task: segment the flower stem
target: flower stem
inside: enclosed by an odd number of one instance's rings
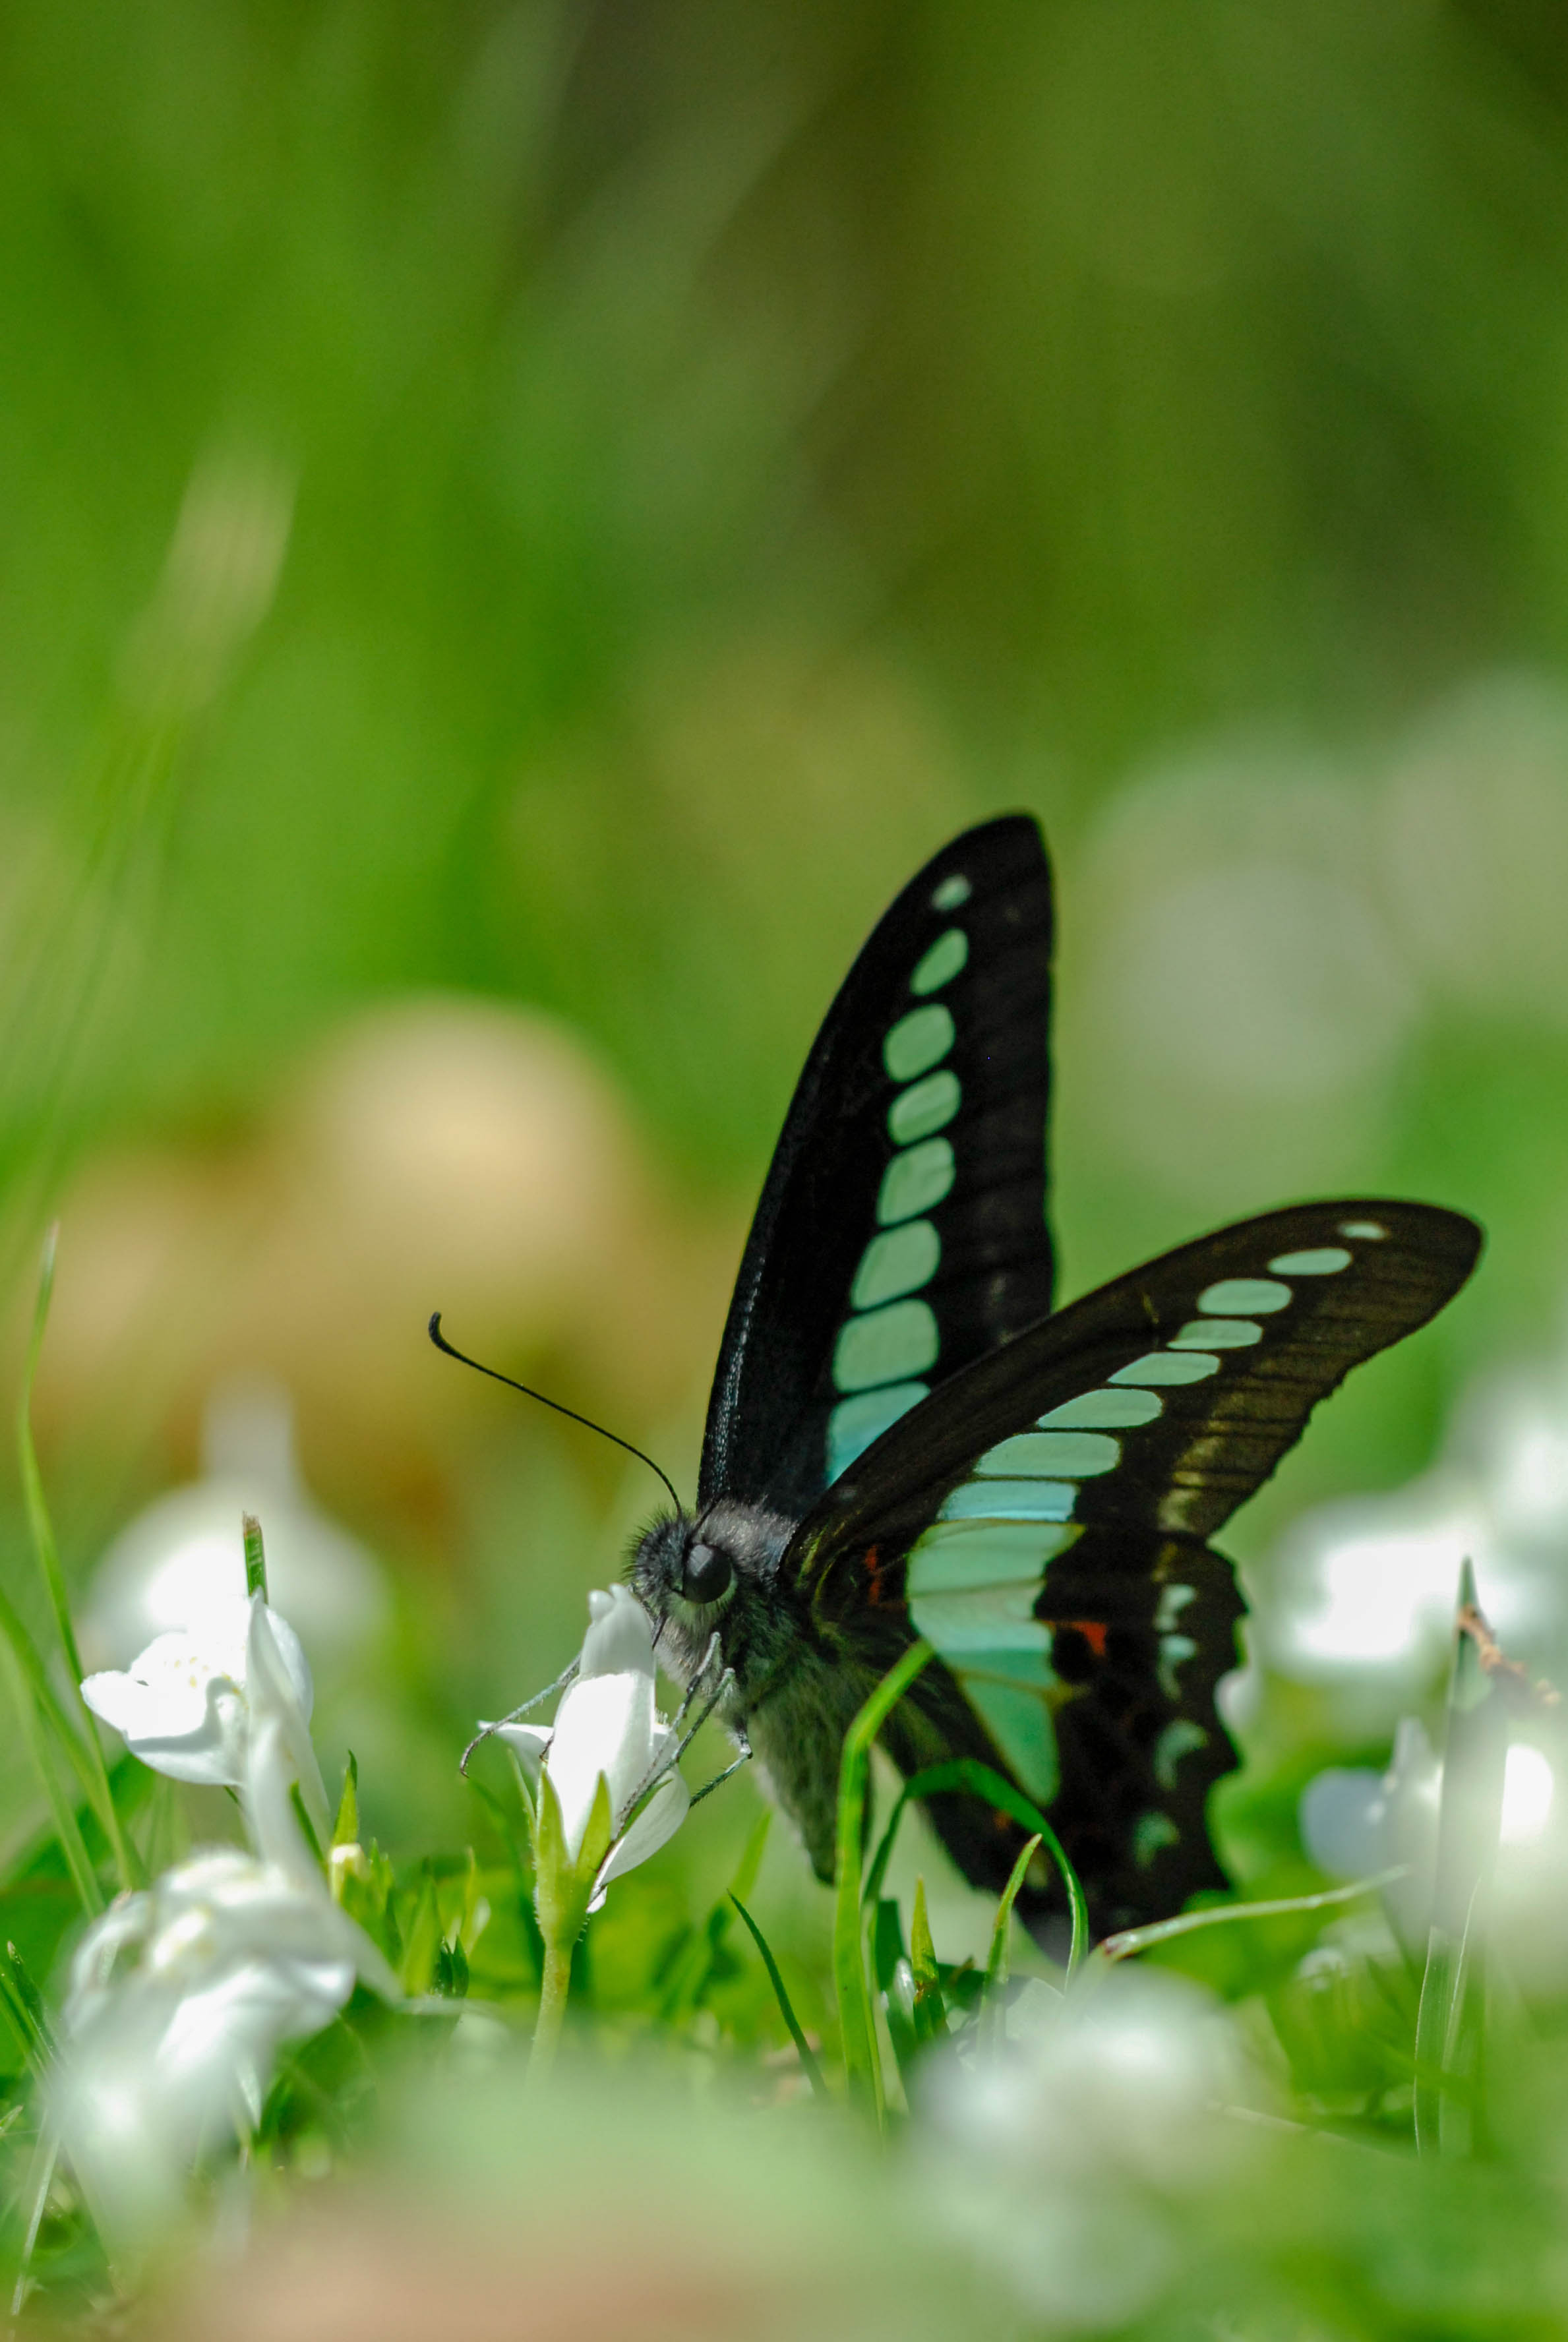
[[[574,1947],[574,1936],[563,1941],[552,1938],[545,1942],[539,2010],[527,2072],[526,2087],[531,2092],[545,2081],[554,2061],[566,2008]]]

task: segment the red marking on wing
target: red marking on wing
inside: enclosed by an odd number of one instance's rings
[[[883,1601],[883,1570],[877,1546],[874,1545],[868,1549],[864,1557],[864,1564],[869,1576],[868,1606],[880,1606]]]
[[[1047,1622],[1054,1631],[1068,1631],[1079,1633],[1087,1642],[1094,1657],[1103,1661],[1106,1655],[1107,1622],[1073,1619]]]

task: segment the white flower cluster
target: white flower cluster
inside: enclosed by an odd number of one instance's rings
[[[83,1695],[144,1762],[176,1779],[235,1787],[254,1850],[210,1849],[166,1872],[150,1889],[123,1896],[86,1932],[74,1959],[60,2057],[50,2078],[49,2107],[63,2146],[105,2237],[117,2251],[135,2250],[175,2215],[193,2159],[258,2123],[279,2045],[328,2025],[361,1981],[393,2000],[400,1987],[379,1950],[335,1904],[294,1807],[295,1790],[322,1845],[330,1831],[326,1798],[308,1728],[311,1676],[297,1637],[259,1594],[215,1605],[185,1633],[160,1635],[126,1671],[87,1677]]]
[[[1405,1873],[1383,1889],[1383,1904],[1392,1928],[1406,1952],[1418,1959],[1426,1953],[1436,1877],[1443,1766],[1419,1719],[1406,1716],[1397,1727],[1390,1766],[1383,1775],[1363,1767],[1330,1767],[1313,1777],[1302,1795],[1299,1815],[1303,1842],[1313,1861],[1333,1877],[1367,1877],[1399,1866]],[[1568,1975],[1568,1816],[1556,1794],[1552,1761],[1531,1741],[1516,1738],[1507,1750],[1498,1848],[1489,1889],[1494,1942],[1504,1950],[1515,1983],[1560,1989]]]

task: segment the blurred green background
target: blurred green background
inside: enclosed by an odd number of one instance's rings
[[[465,1827],[452,1762],[469,1725],[555,1674],[653,1484],[433,1356],[424,1318],[644,1442],[689,1485],[714,1349],[751,1201],[814,1026],[863,934],[918,860],[968,821],[1024,805],[1045,823],[1061,892],[1054,1206],[1070,1293],[1221,1219],[1313,1193],[1413,1193],[1476,1213],[1492,1242],[1474,1289],[1428,1335],[1357,1377],[1230,1539],[1266,1603],[1271,1540],[1303,1504],[1420,1472],[1474,1373],[1562,1342],[1568,1256],[1568,27],[1533,0],[1181,0],[428,5],[409,0],[59,0],[0,8],[0,1126],[11,1387],[40,1230],[62,1215],[60,1283],[37,1403],[47,1471],[77,1581],[143,1505],[200,1471],[203,1408],[238,1375],[289,1392],[305,1476],[393,1588],[318,1657],[327,1771],[354,1739],[371,1823],[397,1844]],[[1378,1703],[1305,1733],[1387,1741]],[[32,1602],[13,1487],[1,1571]]]

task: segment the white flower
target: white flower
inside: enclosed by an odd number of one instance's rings
[[[208,1850],[165,1874],[151,1889],[121,1897],[86,1933],[73,1962],[61,2057],[50,2082],[50,2107],[65,2150],[114,2250],[145,2243],[178,2213],[187,2168],[204,2149],[247,2132],[259,2120],[279,2046],[330,2024],[360,1979],[389,2000],[400,1997],[398,1980],[365,1934],[335,1903],[299,1829],[290,1798],[295,1766],[282,1719],[265,1712],[246,1737],[245,1801],[262,1851]]]
[[[1405,1717],[1397,1727],[1390,1766],[1383,1775],[1361,1767],[1329,1767],[1308,1782],[1300,1800],[1299,1821],[1303,1845],[1313,1862],[1332,1877],[1349,1879],[1367,1877],[1396,1866],[1406,1866],[1408,1875],[1383,1889],[1383,1900],[1393,1930],[1407,1951],[1424,1956],[1436,1868],[1443,1767],[1419,1718]]]
[[[314,1692],[308,1663],[294,1629],[257,1595],[216,1598],[185,1630],[158,1636],[125,1671],[107,1671],[86,1676],[81,1689],[89,1706],[124,1736],[131,1752],[154,1769],[185,1782],[241,1787],[246,1781],[247,1752],[255,1725],[265,1716],[275,1724],[319,1838],[330,1826],[327,1801],[307,1726]]]
[[[653,1634],[646,1614],[628,1587],[618,1586],[588,1595],[591,1623],[582,1648],[576,1676],[563,1696],[553,1727],[509,1723],[492,1727],[518,1755],[532,1783],[544,1771],[558,1800],[566,1854],[574,1865],[580,1855],[601,1776],[608,1787],[613,1841],[594,1877],[589,1910],[599,1907],[608,1882],[649,1857],[676,1832],[690,1807],[690,1795],[674,1765],[679,1736],[659,1718],[655,1706]]]
[[[1224,2179],[1257,2151],[1257,2134],[1226,2111],[1260,2092],[1235,2029],[1220,2006],[1198,1986],[1167,1972],[1119,1967],[1083,1980],[1064,1997],[1041,1992],[1011,2012],[1005,2056],[934,2057],[923,2069],[925,2125],[920,2150],[934,2216],[1003,2271],[1044,2327],[1094,2331],[1128,2323],[1147,2307],[1181,2260],[1192,2221],[1191,2195]]]
[[[1313,1862],[1333,1877],[1364,1877],[1400,1864],[1408,1874],[1383,1889],[1383,1901],[1393,1931],[1406,1952],[1420,1958],[1426,1953],[1435,1884],[1443,1767],[1418,1718],[1405,1717],[1398,1725],[1389,1769],[1382,1776],[1364,1768],[1328,1768],[1310,1780],[1300,1800],[1299,1817],[1303,1843]],[[1507,1751],[1493,1897],[1498,1938],[1509,1944],[1509,1964],[1517,1979],[1527,1974],[1560,1978],[1568,1957],[1568,1939],[1563,1925],[1568,1845],[1550,1758],[1530,1741],[1514,1740]]]

